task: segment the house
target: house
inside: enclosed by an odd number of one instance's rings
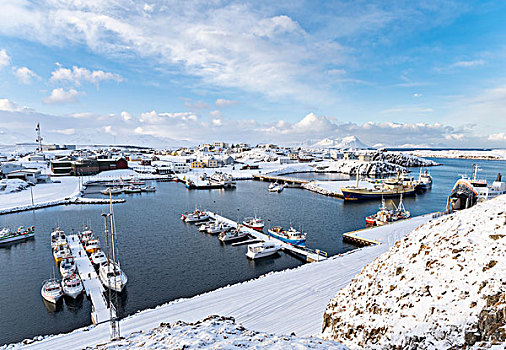
[[[18,163],[10,162],[2,162],[4,163],[0,163],[0,172],[4,175],[14,171],[19,170],[25,169],[26,168],[22,165]]]
[[[292,160],[297,161],[298,159],[298,153],[294,152],[290,152],[289,154],[288,152],[288,156],[290,160]]]
[[[185,162],[173,162],[172,165],[172,170],[176,173],[185,173],[189,171],[190,170],[190,166]]]
[[[219,148],[223,149],[228,147],[228,144],[224,142],[214,142],[213,145],[214,148]]]
[[[223,165],[231,165],[235,164],[235,161],[233,157],[231,156],[226,156],[221,159],[222,166]]]
[[[203,162],[199,161],[193,161],[190,166],[192,169],[203,168],[205,167],[205,164]]]
[[[42,175],[40,169],[21,169],[23,170],[18,170],[10,172],[11,173],[6,174],[7,179],[21,179],[25,181],[33,183],[42,182],[46,182],[48,179],[47,175]]]
[[[282,164],[288,164],[296,162],[298,160],[294,160],[288,157],[282,156],[281,155],[278,159],[279,163]]]
[[[332,149],[330,151],[330,157],[335,160],[343,159],[344,157],[344,153],[338,150]]]
[[[217,159],[210,157],[206,157],[202,159],[202,161],[205,165],[206,167],[211,168],[217,168],[219,165],[219,163]]]

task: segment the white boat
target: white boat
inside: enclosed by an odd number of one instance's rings
[[[263,231],[264,226],[265,226],[264,222],[261,218],[257,218],[256,215],[254,218],[250,217],[243,220],[243,225],[247,227],[251,228],[257,231]]]
[[[199,232],[207,232],[207,229],[213,224],[211,223],[204,223],[206,224],[201,224],[198,229]]]
[[[185,212],[181,217],[183,221],[188,223],[192,223],[209,220],[209,215],[208,215],[202,211],[197,209],[193,213],[189,213]]]
[[[86,252],[91,254],[97,252],[100,248],[100,241],[97,239],[91,239],[86,242],[85,247]]]
[[[246,255],[248,258],[252,259],[256,259],[266,257],[274,254],[281,248],[273,242],[263,242],[259,243],[248,245],[248,249]]]
[[[124,288],[128,280],[126,275],[121,269],[118,263],[113,263],[110,261],[104,263],[100,265],[99,270],[99,277],[103,285],[108,288],[117,292],[121,292]]]
[[[81,294],[82,294],[84,290],[82,282],[80,278],[77,274],[72,274],[63,278],[62,285],[62,289],[65,295],[75,299],[76,298]]]
[[[67,256],[71,255],[71,252],[67,242],[65,241],[59,241],[55,246],[53,249],[53,256],[57,264],[60,263],[63,258]]]
[[[46,281],[45,280],[41,289],[41,294],[43,298],[47,301],[51,303],[57,303],[59,299],[63,296],[63,291],[61,285],[59,281],[55,279],[50,279]]]
[[[236,183],[232,176],[233,175],[223,173],[221,172],[215,172],[209,179],[211,183],[223,185],[223,187],[227,188],[231,188],[236,186]]]
[[[146,192],[154,192],[156,191],[156,187],[152,186],[143,186],[145,187],[141,187],[141,191]]]
[[[284,189],[285,185],[283,184],[274,183],[270,185],[268,190],[270,191],[268,192],[275,192],[279,193],[280,192]]]
[[[82,244],[85,245],[89,240],[93,240],[94,238],[94,236],[93,231],[86,226],[85,226],[82,231],[78,233],[78,235]]]
[[[64,231],[57,227],[58,228],[54,229],[53,230],[51,233],[51,247],[53,248],[58,244],[64,242],[66,242],[66,237]]]
[[[228,230],[231,229],[231,226],[225,223],[221,222],[216,222],[218,223],[211,224],[206,231],[207,233],[212,234],[218,234]]]
[[[126,194],[138,193],[142,192],[141,188],[139,186],[133,185],[131,186],[125,187],[123,191]]]
[[[8,244],[26,240],[34,237],[34,226],[28,227],[30,228],[19,227],[17,231],[13,232],[7,227],[0,230],[0,246]]]
[[[101,191],[100,192],[105,195],[109,195],[109,194],[113,195],[117,195],[123,193],[123,189],[119,187],[112,187],[105,189]]]
[[[420,169],[420,173],[418,179],[418,183],[417,188],[426,189],[430,189],[432,186],[433,179],[428,170],[422,171],[422,169]]]
[[[60,265],[60,271],[62,278],[65,278],[77,272],[74,257],[69,255],[62,258]]]
[[[100,265],[106,262],[107,260],[104,252],[100,250],[97,251],[91,254],[90,259],[93,265]]]
[[[243,230],[239,227],[238,228],[234,228],[230,230],[228,230],[219,234],[218,239],[222,242],[227,243],[231,242],[238,241],[247,237],[248,237],[249,233]]]

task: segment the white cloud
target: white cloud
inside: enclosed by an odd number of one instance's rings
[[[91,71],[89,69],[82,67],[73,66],[72,69],[62,67],[60,64],[57,64],[59,68],[51,73],[50,81],[58,83],[65,82],[79,86],[83,81],[86,81],[94,84],[98,84],[103,81],[110,81],[123,82],[121,75],[109,72],[105,72],[101,70],[97,70]]]
[[[502,133],[491,134],[488,136],[488,140],[491,141],[506,141],[506,133],[504,132],[500,132]]]
[[[26,108],[21,107],[16,103],[8,99],[0,99],[0,111],[14,112],[18,112],[28,109],[25,107]]]
[[[222,115],[220,111],[218,110],[214,110],[208,113],[213,117],[221,117]]]
[[[122,117],[124,121],[128,121],[132,120],[132,116],[129,112],[123,111],[121,113],[121,117]]]
[[[22,67],[16,68],[17,67],[13,68],[13,71],[15,75],[21,83],[26,84],[30,84],[32,80],[32,79],[36,79],[40,80],[41,79],[38,75],[28,68],[26,67]]]
[[[233,105],[236,105],[240,102],[233,100],[223,99],[219,98],[221,99],[217,99],[215,103],[216,107],[220,108],[221,107],[225,107]]]
[[[448,140],[455,140],[459,141],[463,140],[464,136],[465,135],[461,133],[455,134],[451,133],[453,134],[449,134],[445,135],[445,139]]]
[[[379,113],[385,114],[398,113],[432,113],[434,110],[432,108],[417,106],[398,106],[400,107],[396,107],[388,109],[383,110]]]
[[[68,128],[66,129],[55,129],[49,130],[49,132],[58,133],[58,134],[67,135],[71,135],[75,134],[76,131],[75,128]]]
[[[413,97],[417,98],[422,96],[422,94],[420,93],[415,93],[414,92]]]
[[[459,61],[454,63],[449,67],[453,68],[457,68],[461,67],[463,68],[479,66],[485,64],[485,61],[482,59],[476,59],[478,60]]]
[[[11,60],[5,49],[1,49],[3,50],[0,50],[0,68],[10,65]]]
[[[214,118],[216,119],[212,119],[212,124],[215,126],[222,126],[223,124],[223,120],[220,118]]]
[[[80,93],[74,89],[64,90],[66,89],[61,88],[57,88],[52,90],[50,96],[44,98],[43,101],[46,104],[61,104],[76,103],[78,102],[78,98],[77,98]]]

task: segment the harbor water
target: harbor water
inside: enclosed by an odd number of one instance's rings
[[[214,211],[230,219],[237,220],[256,215],[263,217],[267,225],[291,225],[308,233],[307,244],[309,248],[325,250],[330,256],[358,248],[342,241],[342,233],[365,227],[364,217],[377,212],[378,201],[353,203],[296,188],[287,188],[281,193],[267,192],[268,183],[253,181],[238,181],[236,190],[187,190],[182,184],[171,182],[152,183],[157,187],[157,192],[116,196],[128,201],[114,206],[118,235],[118,247],[121,264],[129,279],[126,291],[119,296],[119,313],[121,317],[177,299],[190,297],[231,284],[251,279],[270,272],[296,267],[305,263],[296,257],[283,253],[262,260],[252,261],[245,257],[247,246],[224,245],[214,236],[198,232],[196,226],[183,223],[180,219],[182,211],[191,211],[198,207]],[[0,227],[36,226],[36,234],[33,240],[0,248],[0,344],[15,342],[38,335],[55,334],[90,325],[91,304],[85,297],[73,302],[66,300],[54,306],[45,304],[40,293],[42,282],[57,270],[50,249],[50,231],[58,225],[68,233],[79,230],[84,224],[89,225],[103,243],[103,220],[100,214],[109,210],[107,205],[68,205],[0,216]],[[437,159],[443,166],[429,168],[434,180],[433,188],[425,193],[404,200],[405,207],[414,215],[445,210],[447,197],[460,174],[471,174],[471,163],[478,163],[483,170],[478,174],[492,182],[499,171],[506,176],[506,161]],[[349,177],[338,174],[294,174],[290,177],[324,180],[343,180]],[[100,193],[101,187],[89,187],[86,197],[106,198]],[[413,176],[417,177],[418,169],[412,168]]]

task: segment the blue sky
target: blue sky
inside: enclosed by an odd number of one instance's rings
[[[464,1],[330,1],[209,1],[78,1],[50,0],[34,2],[11,0],[0,3],[0,144],[33,141],[34,123],[40,121],[46,142],[93,143],[129,143],[162,146],[187,142],[198,143],[211,140],[290,143],[355,135],[368,145],[388,146],[506,147],[506,28],[503,23],[506,13],[506,4],[502,2]]]

